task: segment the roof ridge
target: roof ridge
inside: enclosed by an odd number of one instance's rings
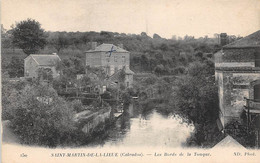
[[[93,52],[97,51],[95,52],[101,52],[99,51],[104,52],[102,51],[106,52],[110,51],[113,46],[114,48],[112,49],[116,51],[114,52],[130,52],[122,48],[118,45],[116,45],[109,43],[101,43],[103,44],[99,45],[93,49],[86,51],[87,52]]]
[[[32,56],[40,56],[44,55],[49,56],[59,56],[56,54],[29,54]]]
[[[59,56],[54,54],[50,55],[44,55],[46,54],[40,55],[37,54],[35,55],[32,54],[25,58],[26,59],[29,57],[30,57],[39,65],[52,65],[59,60],[60,62],[61,60]]]

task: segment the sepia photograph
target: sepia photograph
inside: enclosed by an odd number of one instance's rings
[[[195,162],[260,162],[260,156],[260,0],[95,0],[1,0],[1,7],[1,140],[2,163],[36,162]]]

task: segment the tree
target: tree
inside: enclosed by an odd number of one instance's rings
[[[22,77],[24,74],[24,64],[23,60],[18,58],[17,56],[13,56],[11,59],[11,62],[7,65],[9,66],[7,66],[9,70],[8,71],[9,74],[11,78],[18,77]]]
[[[12,29],[12,41],[14,45],[22,49],[24,53],[25,53],[28,55],[38,52],[41,48],[42,50],[46,44],[46,37],[44,31],[45,30],[41,28],[41,24],[40,23],[36,21],[31,19],[27,19],[16,24],[16,27]]]
[[[141,66],[143,71],[146,71],[147,68],[149,63],[148,59],[146,55],[142,54],[141,56],[140,63],[141,61]]]
[[[39,68],[37,71],[38,76],[38,80],[40,81],[45,80],[49,82],[52,82],[53,80],[53,73],[51,69],[52,68]]]
[[[12,29],[12,40],[13,44],[22,49],[24,53],[25,53],[28,55],[38,52],[41,48],[42,50],[46,44],[46,37],[44,31],[44,29],[42,29],[40,23],[36,21],[31,19],[27,19],[16,24],[16,27]]]
[[[141,32],[141,36],[143,37],[147,37],[149,36],[145,33],[147,32]]]
[[[188,70],[188,74],[185,75],[179,78],[177,82],[177,88],[174,93],[173,100],[171,105],[176,107],[182,114],[184,116],[188,119],[192,121],[195,126],[195,133],[191,140],[196,138],[196,142],[200,145],[206,141],[210,142],[209,138],[210,139],[214,140],[219,133],[217,129],[216,121],[218,117],[219,113],[218,100],[218,93],[217,88],[215,84],[214,73],[214,63],[209,60],[201,62],[197,61],[189,65]]]
[[[9,82],[3,78],[2,87],[2,119],[4,120],[8,120],[12,119],[14,114],[14,110],[17,108],[19,99],[20,99],[19,92],[19,90],[15,89],[17,83],[13,83]]]
[[[157,65],[154,70],[155,73],[159,76],[163,74],[164,70],[164,67],[161,63],[160,65]]]
[[[56,69],[57,71],[61,71],[61,75],[60,78],[54,81],[55,82],[54,87],[58,90],[61,88],[66,88],[66,92],[68,87],[68,86],[72,86],[72,85],[76,84],[77,81],[76,80],[77,74],[84,74],[85,70],[84,64],[83,63],[81,59],[77,57],[73,57],[68,59],[63,59],[62,61],[57,63]]]
[[[49,41],[48,42],[56,49],[59,54],[60,50],[67,48],[69,45],[70,44],[69,41],[68,36],[67,38],[66,33],[62,32],[60,32],[58,33],[50,38],[49,37]]]
[[[156,33],[153,35],[153,39],[161,39],[161,37],[157,34]]]
[[[63,99],[58,96],[55,90],[47,86],[41,85],[35,86],[27,86],[21,91],[20,98],[18,98],[16,107],[14,110],[13,119],[11,119],[11,123],[15,133],[22,139],[22,143],[26,144],[45,145],[50,147],[54,147],[58,145],[63,145],[72,142],[72,137],[75,137],[78,130],[74,125],[73,121],[73,117],[74,113],[73,108]],[[41,99],[49,99],[51,102],[46,103]]]

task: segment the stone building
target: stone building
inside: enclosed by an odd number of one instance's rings
[[[134,72],[129,69],[130,68],[123,67],[123,69],[121,69],[116,72],[111,76],[107,79],[109,85],[111,86],[115,86],[114,83],[119,83],[119,84],[121,83],[125,85],[127,87],[132,87],[133,81],[133,76]],[[122,74],[124,74],[124,78],[123,76]]]
[[[123,45],[121,43],[118,47],[112,44],[102,44],[98,46],[96,42],[92,42],[92,49],[86,52],[86,66],[95,67],[102,67],[105,71],[108,77],[112,77],[115,74],[124,69],[125,71],[125,82],[124,82],[127,87],[131,87],[133,83],[133,74],[134,74],[130,69],[130,53],[127,51],[123,49]]]
[[[53,78],[57,77],[59,76],[59,72],[56,70],[56,66],[57,62],[61,61],[60,57],[55,53],[53,54],[32,54],[25,58],[24,61],[24,77],[27,78],[37,78],[38,76],[38,71],[40,68],[47,69],[51,70],[52,72]]]
[[[215,53],[215,76],[218,86],[220,112],[220,120],[224,128],[231,120],[240,121],[240,116],[243,111],[246,107],[245,106],[251,104],[250,113],[254,113],[259,115],[260,111],[260,103],[258,102],[260,99],[260,30],[239,40],[229,44],[223,46],[221,51]]]

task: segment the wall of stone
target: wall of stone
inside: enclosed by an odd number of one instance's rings
[[[94,66],[97,67],[103,67],[106,72],[110,75],[111,75],[116,72],[116,71],[121,69],[125,66],[129,67],[130,65],[130,56],[129,52],[113,52],[109,58],[109,53],[103,52],[93,52],[91,53],[86,53],[86,65],[88,65],[92,67]]]
[[[223,99],[222,106],[220,101],[220,107],[223,107],[224,111],[225,120],[225,124],[229,122],[230,120],[239,118],[243,110],[244,106],[246,102],[244,98],[253,98],[253,92],[249,90],[252,89],[250,85],[250,83],[256,80],[260,80],[260,73],[244,72],[224,72],[223,75],[223,89],[224,91],[222,99]]]
[[[93,52],[91,53],[86,53],[86,64],[87,66],[91,66],[91,67],[95,66],[97,67],[102,66],[101,61],[101,52]]]
[[[215,71],[215,75],[216,83],[218,86],[218,93],[219,101],[220,115],[219,115],[221,123],[224,124],[224,109],[223,102],[224,98],[223,85],[223,73],[218,71]]]
[[[220,117],[221,121],[224,125],[234,119],[238,120],[243,110],[246,101],[245,101],[244,97],[249,98],[253,98],[253,90],[251,82],[256,80],[260,80],[260,68],[256,66],[256,59],[260,54],[260,48],[250,47],[242,48],[225,48],[221,51],[214,54],[215,60],[215,74],[216,82],[218,85],[219,100],[220,112],[221,110]]]
[[[121,68],[124,66],[129,66],[130,64],[130,55],[127,51],[127,53],[123,52],[119,53],[121,52],[113,52],[109,58],[109,53],[103,52],[102,53],[102,65],[104,66],[109,65],[113,65],[119,67],[121,66]]]
[[[125,79],[125,83],[126,87],[128,82],[128,87],[132,87],[133,85],[133,74],[126,74]]]
[[[103,111],[105,110],[102,110],[98,112],[93,113],[93,117],[90,118],[93,120],[88,121],[84,126],[82,129],[82,130],[84,133],[88,133],[98,125],[101,123],[105,122],[105,120],[110,119],[111,113],[111,107],[110,109]]]
[[[215,63],[215,67],[255,67],[255,62],[223,62],[221,63]]]

